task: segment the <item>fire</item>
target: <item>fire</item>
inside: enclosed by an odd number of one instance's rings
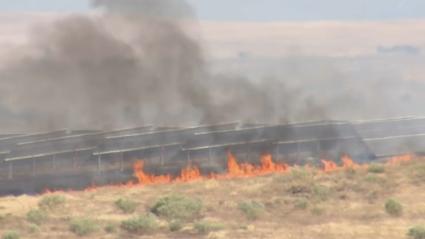
[[[171,181],[171,176],[169,175],[159,175],[161,176],[150,175],[146,174],[143,169],[144,169],[144,162],[142,161],[136,161],[133,166],[134,174],[140,184],[151,184],[166,183],[170,183]]]
[[[356,169],[360,167],[360,165],[356,164],[349,155],[343,155],[341,159],[341,160],[343,164],[342,168],[343,167],[345,169]]]
[[[157,176],[151,175],[144,172],[144,162],[140,160],[135,162],[133,166],[134,175],[137,179],[138,183],[143,185],[168,183],[179,182],[187,182],[205,179],[225,179],[243,177],[250,177],[282,172],[286,172],[289,170],[289,166],[285,164],[280,164],[273,162],[272,155],[270,154],[265,154],[261,156],[261,164],[257,166],[249,163],[239,163],[234,155],[230,152],[227,153],[227,172],[220,174],[212,174],[208,176],[203,176],[199,168],[195,166],[190,165],[181,170],[179,177],[173,178],[169,175]]]
[[[341,158],[342,165],[340,166],[337,165],[334,161],[326,160],[321,160],[321,161],[323,165],[323,171],[326,172],[332,172],[340,170],[354,169],[358,169],[363,167],[363,166],[356,163],[355,163],[349,155],[343,155]],[[367,167],[366,164],[364,167]]]
[[[285,164],[277,164],[273,162],[271,154],[263,154],[261,158],[261,171],[267,173],[281,172],[285,172],[289,170],[289,166]]]
[[[220,174],[213,174],[206,176],[202,174],[199,168],[191,164],[181,170],[179,176],[173,178],[171,175],[159,175],[159,176],[148,174],[144,172],[144,161],[140,160],[136,161],[133,165],[134,176],[137,180],[137,182],[130,181],[124,184],[114,185],[110,185],[107,187],[132,187],[140,185],[165,184],[169,183],[188,182],[200,180],[217,179],[227,179],[259,176],[276,173],[283,173],[287,172],[291,169],[288,165],[274,162],[272,155],[268,153],[261,155],[259,165],[248,163],[239,163],[236,156],[232,152],[228,151],[227,154],[227,171]],[[355,163],[349,155],[344,155],[340,158],[342,163],[340,167],[334,161],[322,159],[321,161],[323,165],[322,171],[328,173],[342,170],[367,168],[368,164],[362,165]],[[389,165],[398,165],[413,160],[415,156],[411,154],[404,155],[393,157],[386,163]],[[97,185],[91,185],[84,190],[87,192],[91,192],[97,190]],[[43,194],[47,194],[65,191],[45,189]],[[303,167],[311,171],[315,170],[313,166],[307,165]],[[70,193],[75,191],[68,190],[69,194]]]
[[[199,168],[190,165],[181,170],[180,177],[175,180],[178,181],[187,182],[192,181],[202,179],[201,173],[199,169]]]
[[[338,170],[338,167],[336,163],[332,161],[328,160],[321,160],[322,163],[324,167],[323,166],[323,171],[326,172],[332,172]]]
[[[400,165],[400,164],[408,162],[413,160],[414,156],[415,155],[409,154],[407,154],[405,155],[391,157],[389,161],[387,161],[387,164],[395,166]]]
[[[289,166],[285,164],[278,164],[273,161],[271,154],[263,154],[260,159],[261,165],[257,166],[247,163],[238,163],[236,157],[230,152],[227,153],[228,163],[228,171],[225,176],[229,178],[240,177],[244,177],[257,176],[274,173],[282,172],[286,172],[289,170]]]

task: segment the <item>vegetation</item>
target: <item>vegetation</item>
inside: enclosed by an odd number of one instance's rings
[[[371,164],[368,168],[368,172],[371,173],[380,174],[385,172],[385,168],[384,165],[380,164]]]
[[[163,197],[158,200],[151,209],[151,212],[158,216],[163,217],[169,220],[191,220],[198,216],[199,216],[200,212],[202,208],[202,203],[199,199],[194,199],[178,195],[173,195],[171,196]]]
[[[31,233],[36,233],[40,232],[40,229],[38,225],[34,224],[30,224],[28,227],[28,231]]]
[[[307,209],[309,205],[309,201],[307,199],[303,198],[304,199],[299,199],[295,201],[294,206],[297,209],[303,209],[301,210]]]
[[[409,229],[408,234],[409,237],[415,239],[425,239],[425,226],[421,226],[423,225],[419,226],[416,226]]]
[[[44,210],[51,210],[55,209],[60,206],[64,204],[66,201],[65,197],[61,195],[47,195],[49,196],[44,196],[39,202],[39,207]]]
[[[9,234],[9,230],[18,232],[20,238],[50,238],[54,237],[79,238],[135,238],[142,237],[147,239],[162,238],[278,238],[288,234],[293,239],[316,238],[348,238],[425,239],[425,225],[416,223],[422,223],[425,197],[424,183],[419,180],[424,175],[421,168],[425,168],[425,159],[396,165],[382,165],[386,170],[380,174],[378,170],[361,167],[356,168],[354,173],[342,168],[333,172],[323,173],[319,170],[296,167],[291,172],[252,177],[225,180],[217,179],[201,180],[189,183],[179,183],[137,187],[118,186],[102,188],[90,191],[72,192],[65,194],[49,194],[40,196],[0,197],[0,238],[14,238],[18,233]],[[129,215],[123,213],[133,211],[125,208],[137,201],[137,208]],[[144,210],[148,210],[148,215],[138,213]],[[64,195],[58,197],[51,195]]]
[[[2,237],[2,239],[19,239],[20,237],[18,233],[14,231],[9,231],[5,233],[4,233]]]
[[[83,236],[88,235],[96,231],[97,231],[98,228],[95,221],[91,219],[87,218],[79,218],[81,219],[76,219],[72,220],[70,226],[70,230],[74,233],[79,236]]]
[[[330,189],[328,187],[318,184],[316,185],[315,183],[312,188],[313,194],[316,199],[320,201],[324,201],[328,199],[330,196]]]
[[[224,225],[220,223],[208,221],[203,221],[195,223],[194,227],[196,231],[200,234],[205,234],[214,231],[218,231],[224,229]]]
[[[33,209],[29,211],[28,212],[26,216],[28,221],[37,225],[41,225],[47,218],[48,217],[46,212],[42,210],[38,209]]]
[[[385,204],[385,210],[389,215],[397,217],[401,216],[403,212],[403,207],[401,203],[394,199],[388,199]]]
[[[316,216],[320,216],[324,214],[325,212],[324,208],[317,206],[316,206],[311,209],[311,213]]]
[[[249,220],[255,220],[257,219],[264,213],[265,209],[264,205],[258,202],[252,201],[247,201],[239,203],[239,208],[245,215]]]
[[[157,229],[159,225],[155,217],[151,215],[147,215],[145,216],[139,216],[129,219],[126,220],[121,223],[121,227],[125,230],[132,233],[142,234],[143,233],[149,233]]]
[[[108,223],[105,227],[105,229],[104,227],[105,232],[110,233],[115,233],[117,229],[116,225],[112,223]]]
[[[115,204],[122,212],[127,213],[134,213],[138,205],[138,203],[129,199],[123,198],[121,198],[116,201],[115,200]]]
[[[175,221],[171,221],[169,224],[169,230],[173,232],[178,231],[180,231],[183,227],[183,226],[182,222],[178,220],[173,220]]]
[[[425,165],[420,165],[418,166],[413,168],[409,174],[412,182],[416,184],[423,184],[421,183],[425,182]]]

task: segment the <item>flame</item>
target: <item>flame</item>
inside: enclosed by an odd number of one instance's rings
[[[134,172],[134,176],[138,179],[138,183],[141,184],[151,184],[166,183],[170,183],[171,181],[171,176],[169,175],[162,175],[158,176],[146,174],[143,169],[144,169],[144,161],[139,160],[134,163],[133,168]]]
[[[226,177],[230,178],[235,177],[242,177],[257,176],[274,173],[282,172],[286,172],[289,170],[289,166],[285,164],[280,164],[274,163],[271,154],[263,154],[260,159],[261,166],[256,166],[252,164],[246,163],[238,163],[236,157],[230,152],[227,153],[228,161],[228,171]]]
[[[406,155],[396,156],[395,156],[391,158],[387,162],[388,165],[396,166],[413,160],[414,156],[413,154],[404,154]]]
[[[357,164],[356,164],[349,155],[343,155],[341,159],[341,160],[343,164],[342,168],[343,167],[345,169],[357,169],[361,166]]]
[[[338,170],[338,167],[336,163],[332,161],[328,160],[321,160],[321,161],[323,165],[323,171],[326,172],[332,172]]]
[[[203,178],[202,177],[199,168],[198,168],[194,166],[190,165],[181,170],[180,177],[176,179],[176,181],[187,182],[198,180]]]
[[[268,173],[281,172],[285,172],[289,170],[289,166],[285,164],[277,164],[273,162],[272,155],[270,154],[263,154],[261,158],[261,166],[262,172]]]
[[[133,165],[134,176],[137,180],[137,182],[130,181],[126,183],[122,184],[103,186],[104,187],[116,187],[120,188],[125,187],[129,188],[141,185],[163,184],[179,182],[189,182],[198,180],[219,179],[228,179],[246,177],[253,177],[276,173],[283,173],[287,172],[291,169],[287,164],[275,163],[271,154],[267,153],[260,156],[260,164],[256,165],[248,163],[239,163],[235,155],[229,151],[227,153],[227,171],[220,174],[212,174],[207,176],[203,176],[199,168],[190,164],[181,170],[179,176],[173,178],[171,175],[159,175],[159,176],[148,174],[144,172],[144,160],[137,160]],[[338,166],[334,161],[322,159],[321,161],[323,165],[322,171],[327,173],[349,169],[358,169],[367,168],[368,164],[362,165],[355,163],[349,155],[343,155],[341,158],[342,165]],[[415,156],[411,154],[404,155],[393,157],[386,163],[390,165],[398,165],[413,160]],[[51,189],[45,189],[41,194],[48,194],[62,192],[71,193],[77,191],[71,190],[66,191]],[[97,190],[99,187],[93,184],[83,191],[92,192]],[[311,171],[315,170],[313,166],[309,165],[305,165],[304,168]]]
[[[234,155],[230,152],[227,153],[227,172],[220,174],[212,174],[208,176],[202,176],[202,175],[198,167],[190,165],[180,171],[180,175],[174,179],[170,175],[158,176],[151,175],[144,172],[144,162],[141,160],[136,161],[133,166],[134,174],[139,184],[145,185],[162,183],[187,182],[205,179],[217,179],[245,177],[249,177],[262,175],[281,172],[286,172],[289,170],[289,166],[285,164],[280,164],[273,162],[272,155],[270,154],[265,154],[261,156],[260,165],[258,166],[247,163],[239,163]]]

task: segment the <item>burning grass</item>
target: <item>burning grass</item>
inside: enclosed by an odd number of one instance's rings
[[[425,160],[417,158],[410,160],[377,165],[385,169],[377,172],[369,167],[340,162],[331,172],[307,167],[291,167],[282,172],[260,174],[260,177],[243,176],[233,177],[214,177],[202,176],[202,179],[171,183],[157,183],[143,186],[119,187],[102,187],[92,191],[58,193],[35,197],[24,196],[0,198],[0,215],[10,215],[1,220],[0,234],[10,230],[18,231],[22,238],[80,238],[78,234],[70,230],[70,223],[79,218],[91,218],[97,229],[87,234],[87,238],[125,238],[141,236],[145,238],[291,238],[299,239],[316,238],[371,238],[384,239],[406,238],[409,230],[413,225],[425,225],[425,190],[419,180],[421,173],[420,168],[425,167]],[[38,207],[38,203],[56,201],[49,198],[54,195],[62,197],[66,200],[57,206],[46,207],[49,219],[42,221],[36,233],[30,232],[29,227],[35,224],[27,222],[27,212]],[[117,209],[116,201],[127,198],[138,205],[134,215],[128,215]],[[396,217],[387,214],[385,205],[388,198],[396,198],[399,203],[403,205],[402,214]],[[421,238],[420,229],[408,234],[412,238]],[[249,218],[252,211],[256,220]]]

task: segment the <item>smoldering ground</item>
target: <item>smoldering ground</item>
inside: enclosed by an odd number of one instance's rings
[[[61,128],[97,128],[102,129],[126,127],[145,124],[166,125],[187,125],[239,120],[272,123],[328,119],[396,116],[400,109],[412,109],[401,113],[419,112],[415,102],[420,99],[420,87],[407,85],[396,80],[384,82],[385,78],[371,76],[374,80],[368,83],[381,90],[377,91],[354,79],[358,77],[368,77],[366,73],[356,77],[342,73],[330,66],[297,59],[282,63],[283,74],[271,78],[252,81],[240,76],[225,74],[210,74],[201,44],[187,34],[186,25],[196,26],[196,17],[193,10],[185,1],[167,0],[93,0],[92,5],[98,13],[91,16],[79,15],[69,16],[42,28],[32,34],[28,54],[17,57],[11,52],[9,63],[1,68],[0,74],[1,84],[2,116],[0,126],[4,130],[12,129],[37,131]],[[395,107],[388,110],[388,101],[392,102]]]

